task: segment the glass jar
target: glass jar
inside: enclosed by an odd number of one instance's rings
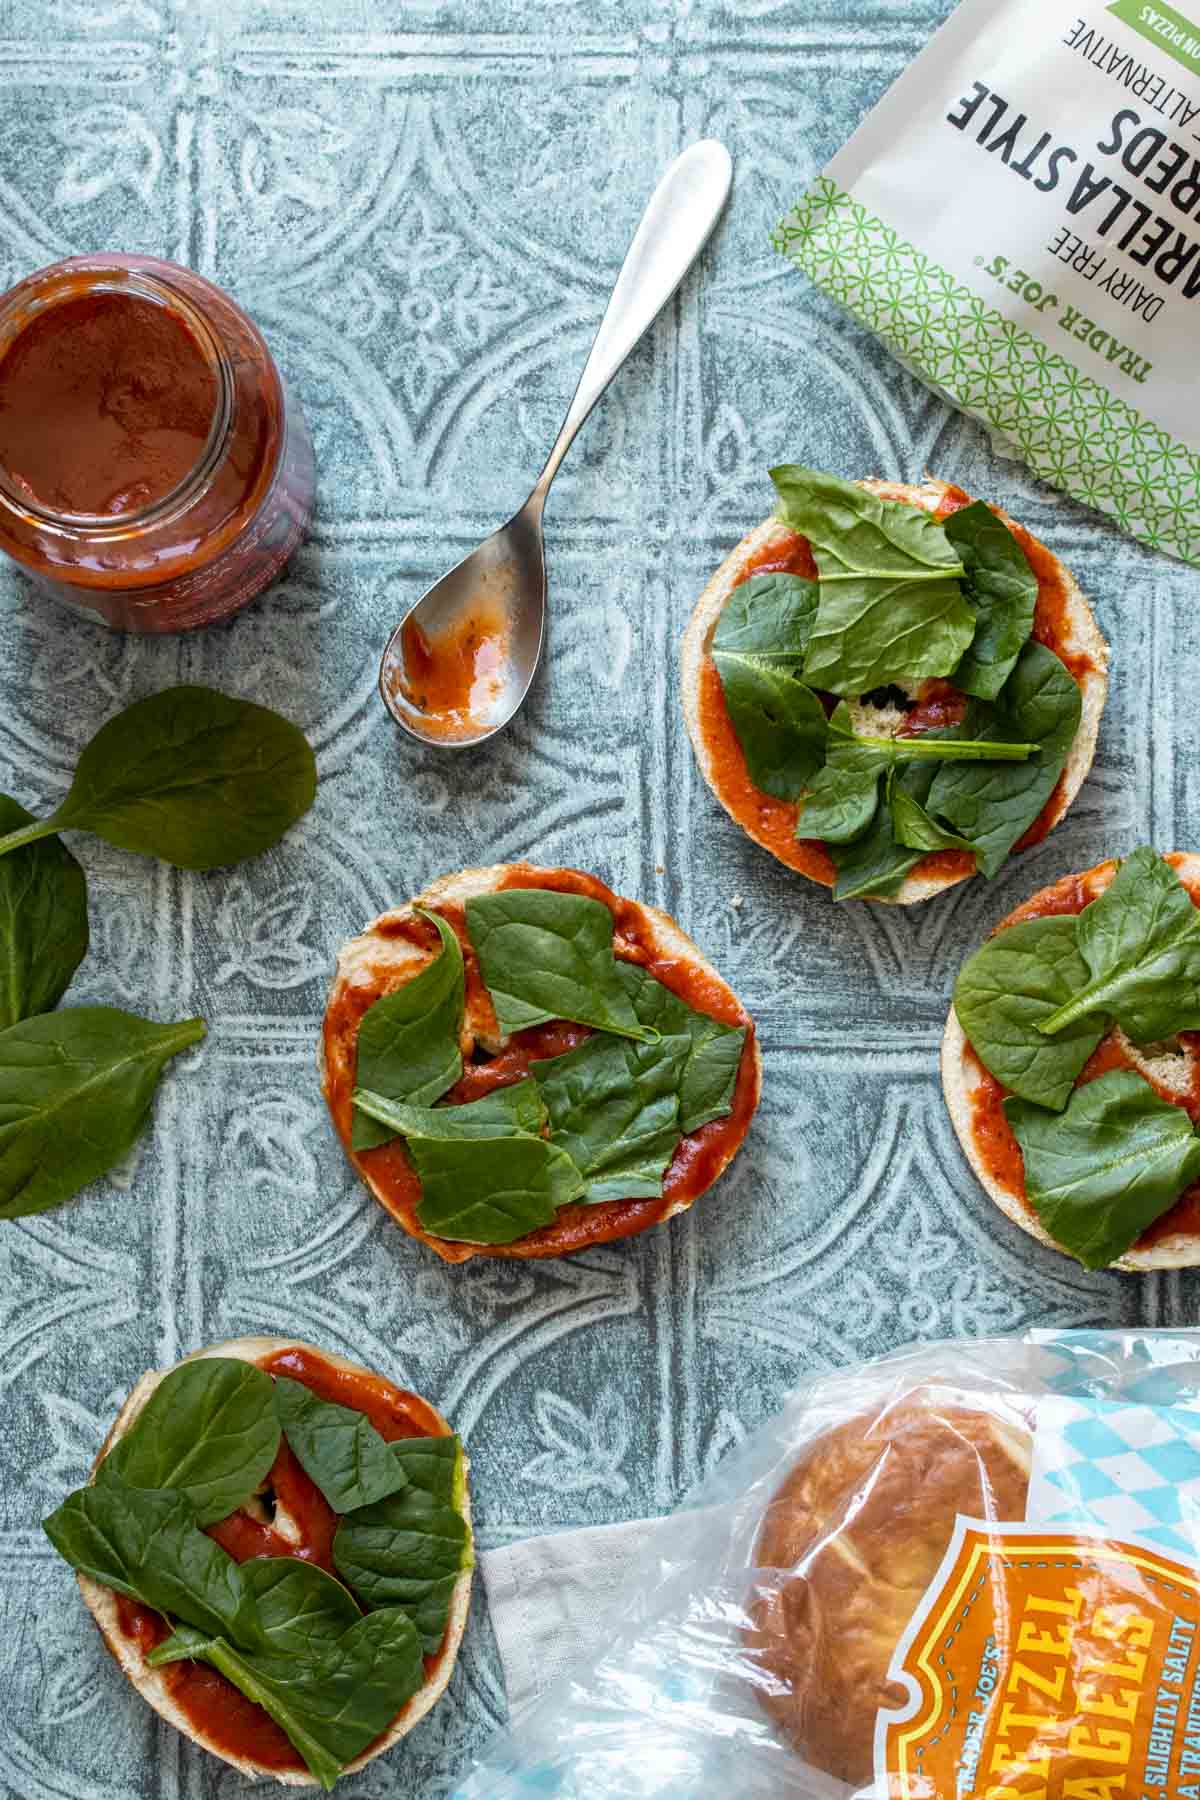
[[[191,270],[158,259],[108,254],[67,259],[28,277],[0,298],[0,547],[30,574],[41,591],[114,628],[145,632],[179,631],[211,622],[244,607],[277,574],[300,541],[311,515],[315,481],[312,445],[301,409],[289,396],[261,333],[227,294]]]

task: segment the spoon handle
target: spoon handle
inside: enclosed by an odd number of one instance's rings
[[[646,207],[619,274],[566,417],[532,497],[542,502],[575,436],[609,383],[674,293],[710,237],[728,197],[732,176],[732,161],[723,144],[711,139],[696,143],[680,155],[664,175]]]

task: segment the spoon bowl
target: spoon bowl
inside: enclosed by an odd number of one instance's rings
[[[415,601],[388,639],[380,669],[380,693],[393,718],[411,736],[439,748],[463,748],[486,741],[511,721],[529,693],[541,656],[545,634],[547,583],[542,521],[546,494],[574,438],[611,380],[678,288],[713,231],[728,196],[733,171],[729,154],[720,143],[707,139],[690,147],[670,167],[652,196],[630,246],[560,433],[529,499],[517,513]]]
[[[495,735],[511,720],[526,698],[540,661],[545,625],[547,582],[540,500],[535,491],[523,508],[453,567],[413,605],[387,641],[380,670],[381,693],[394,719],[412,736],[445,749],[472,747]],[[450,664],[451,694],[438,661]],[[431,704],[440,689],[449,704]]]

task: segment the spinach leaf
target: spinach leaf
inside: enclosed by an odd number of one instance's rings
[[[101,1462],[96,1477],[97,1484],[176,1491],[187,1499],[198,1525],[220,1521],[246,1502],[268,1475],[279,1449],[280,1432],[274,1383],[263,1370],[237,1359],[206,1358],[178,1365],[163,1378],[132,1427]]]
[[[837,768],[867,772],[896,767],[909,762],[1024,761],[1037,752],[1038,744],[1003,741],[995,737],[973,739],[964,736],[960,727],[944,727],[909,736],[873,736],[855,732],[847,702],[841,701],[829,719],[829,761]]]
[[[711,644],[711,651],[750,655],[762,662],[780,664],[794,671],[801,667],[818,604],[819,590],[816,582],[783,572],[751,577],[733,590],[719,616]]]
[[[807,683],[837,694],[858,695],[897,680],[950,675],[971,643],[977,621],[961,590],[962,562],[942,526],[923,510],[881,499],[851,483],[799,466],[780,466],[770,471],[780,497],[779,516],[810,541],[820,576],[819,603],[803,668]]]
[[[586,1183],[577,1198],[588,1203],[661,1196],[663,1176],[681,1136],[679,1092],[692,1041],[688,1035],[667,1036],[648,1046],[598,1033],[564,1055],[535,1062],[533,1071],[549,1112],[552,1142],[566,1152]]]
[[[417,1626],[427,1655],[437,1651],[445,1630],[451,1596],[458,1577],[472,1562],[469,1532],[462,1514],[423,1489],[408,1487],[375,1505],[355,1511],[340,1521],[333,1543],[333,1563],[342,1577],[369,1608],[401,1606]]]
[[[984,762],[1024,762],[1037,753],[1039,745],[998,739],[966,739],[953,735],[942,735],[928,732],[908,737],[873,737],[854,734],[852,744],[861,759],[873,756],[885,767],[895,767],[905,763],[931,761],[939,763]]]
[[[824,710],[817,696],[789,671],[759,657],[713,649],[712,659],[720,678],[727,708],[753,783],[763,791],[786,801],[799,797],[824,761],[828,729]]]
[[[327,1571],[293,1556],[253,1557],[239,1566],[245,1591],[254,1609],[242,1648],[289,1657],[313,1659],[322,1655],[327,1647],[361,1617],[361,1610],[346,1587]],[[154,1666],[192,1657],[195,1637],[205,1635],[185,1624],[153,1652]]]
[[[969,841],[975,849],[980,870],[988,878],[997,872],[1016,842],[1036,820],[1053,791],[1079,727],[1081,715],[1081,691],[1059,658],[1038,642],[1027,642],[992,714],[986,716],[980,736],[1039,744],[1039,752],[1023,765],[983,762],[941,766],[925,803],[929,813]]]
[[[928,792],[936,771],[936,765],[928,763],[907,765],[890,773],[869,830],[852,842],[831,844],[830,855],[836,870],[833,892],[834,901],[893,897],[901,888],[906,877],[923,859],[925,852],[897,844],[894,837],[892,818],[892,799],[898,787],[921,803]]]
[[[292,1556],[254,1557],[240,1565],[243,1581],[255,1609],[255,1632],[261,1648],[281,1656],[314,1659],[361,1617],[360,1609],[345,1586],[326,1570]]]
[[[1032,633],[1039,585],[1022,547],[1007,525],[980,501],[949,516],[944,522],[945,533],[964,563],[964,595],[978,617],[974,638],[952,678],[962,692],[987,700],[995,700],[1013,669],[1020,651]]]
[[[1000,931],[968,959],[957,976],[953,1005],[961,1026],[977,1056],[993,1076],[1016,1095],[1059,1112],[1068,1104],[1077,1078],[1104,1034],[1106,1021],[1080,1019],[1056,1037],[1047,1038],[1039,1027],[1087,976],[1076,940],[1076,918],[1067,916],[1027,920]]]
[[[89,935],[86,885],[83,870],[57,837],[49,837],[0,859],[0,1030],[57,1007],[88,947]],[[30,824],[33,816],[10,797],[0,794],[0,836]]]
[[[1170,1208],[1186,1187],[1200,1176],[1200,1144],[1185,1110],[1160,1098],[1139,1074],[1115,1070],[1075,1090],[1065,1112],[1058,1116],[1023,1099],[1007,1099],[1004,1109],[1022,1150],[1028,1199],[1048,1233],[1090,1270],[1106,1267],[1131,1247],[1146,1228]]]
[[[87,830],[118,847],[159,858],[178,867],[203,870],[238,862],[271,848],[312,805],[316,784],[315,758],[306,738],[295,726],[274,711],[197,686],[178,686],[135,703],[102,726],[81,754],[71,788],[53,816],[0,837],[0,855],[64,829]]]
[[[361,1617],[313,1658],[297,1658],[262,1652],[247,1653],[221,1637],[181,1628],[146,1659],[153,1665],[188,1658],[207,1662],[280,1725],[322,1787],[331,1789],[342,1770],[384,1731],[424,1681],[420,1636],[405,1612],[389,1607]]]
[[[275,1382],[275,1398],[283,1431],[294,1454],[336,1513],[345,1513],[378,1500],[402,1487],[406,1478],[385,1441],[364,1413],[322,1399],[301,1383],[279,1376]]]
[[[42,1525],[53,1547],[73,1568],[104,1585],[196,1626],[201,1631],[222,1634],[253,1644],[258,1640],[254,1610],[239,1564],[197,1526],[192,1505],[183,1493],[131,1488],[113,1481],[76,1490]]]
[[[119,1161],[136,1141],[144,1127],[163,1067],[174,1056],[205,1036],[205,1025],[199,1018],[163,1026],[108,1007],[84,1007],[41,1015],[0,1032],[0,1219],[23,1216],[55,1208]]]
[[[1142,846],[1124,861],[1106,892],[1084,909],[1076,921],[1077,939],[1086,972],[1060,1006],[1039,1022],[1039,1030],[1051,1036],[1091,1014],[1112,1015],[1134,1042],[1143,1043],[1171,1036],[1176,1031],[1200,1027],[1200,913],[1173,869],[1155,850]]]
[[[931,853],[946,849],[958,849],[974,854],[974,847],[964,838],[941,827],[912,795],[893,783],[890,788],[889,795],[893,837],[896,845]]]
[[[357,1085],[390,1099],[427,1107],[441,1097],[463,1074],[460,1042],[464,1011],[465,976],[461,945],[452,926],[438,914],[421,912],[437,929],[441,945],[435,958],[401,988],[375,1002],[362,1017],[357,1040]],[[396,1131],[356,1110],[352,1128],[352,1149],[361,1150],[387,1142]]]
[[[393,1134],[449,1141],[474,1138],[490,1138],[525,1133],[539,1136],[546,1121],[545,1108],[535,1080],[529,1077],[468,1103],[436,1108],[419,1107],[389,1100],[365,1090],[355,1090],[354,1102],[363,1112],[391,1127]]]
[[[796,837],[840,844],[850,843],[863,836],[875,819],[879,804],[879,784],[880,768],[862,769],[840,766],[831,759],[814,778],[802,803],[796,827]]]
[[[406,1147],[417,1171],[422,1191],[415,1211],[422,1226],[428,1232],[457,1242],[508,1244],[553,1221],[558,1208],[580,1197],[584,1180],[568,1154],[539,1137],[522,1135],[455,1141],[409,1137]]]
[[[641,1023],[657,1030],[665,1037],[687,1034],[692,1042],[680,1089],[680,1130],[686,1136],[710,1121],[729,1115],[747,1032],[745,1027],[730,1025],[690,1006],[641,966],[623,961],[616,966]]]
[[[460,1439],[454,1434],[431,1437],[415,1437],[398,1440],[389,1445],[389,1451],[402,1467],[408,1485],[426,1492],[461,1511],[465,1490],[465,1476]]]
[[[510,1033],[557,1018],[575,1022],[650,1042],[656,1034],[639,1023],[617,976],[613,950],[613,916],[606,905],[587,897],[544,889],[510,889],[469,899],[466,904],[467,928],[503,1032]]]

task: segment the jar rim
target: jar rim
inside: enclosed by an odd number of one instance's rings
[[[209,481],[223,454],[233,424],[234,400],[233,372],[229,357],[206,318],[185,293],[168,279],[141,269],[106,266],[85,267],[76,262],[41,271],[32,280],[40,285],[31,292],[28,280],[11,291],[0,311],[0,362],[32,320],[68,300],[97,293],[130,293],[151,304],[166,307],[182,318],[201,351],[217,388],[209,433],[194,465],[169,490],[143,506],[119,514],[78,512],[55,508],[12,486],[7,469],[0,463],[0,500],[43,529],[57,534],[116,539],[133,530],[168,523],[184,511]],[[9,329],[15,319],[20,320],[15,330]]]

